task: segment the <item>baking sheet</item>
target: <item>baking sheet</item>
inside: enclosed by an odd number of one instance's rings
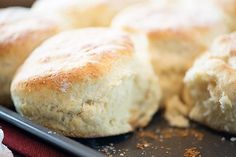
[[[205,127],[192,122],[191,127],[187,129],[183,129],[171,128],[163,118],[162,113],[157,113],[152,121],[148,127],[143,130],[136,131],[135,133],[130,133],[123,135],[111,137],[104,138],[90,139],[74,139],[87,145],[103,153],[107,156],[112,157],[123,157],[127,156],[134,157],[236,157],[236,144],[234,136],[236,135],[232,135],[213,131]],[[0,0],[0,7],[15,6],[21,5],[24,6],[30,6],[34,0]]]
[[[135,133],[131,133],[123,135],[113,137],[96,139],[84,140],[79,140],[93,148],[98,150],[102,152],[108,156],[121,157],[125,156],[134,157],[236,157],[236,143],[235,139],[233,135],[217,132],[195,123],[191,121],[191,127],[187,129],[182,129],[174,128],[170,127],[164,119],[161,113],[157,113],[152,121],[148,127],[143,130],[136,131]]]

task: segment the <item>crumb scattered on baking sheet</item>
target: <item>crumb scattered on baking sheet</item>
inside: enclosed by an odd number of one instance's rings
[[[48,131],[48,134],[58,134],[56,132],[52,131]]]
[[[134,146],[137,150],[138,151],[140,151],[140,155],[143,156],[149,153],[150,156],[155,154],[151,154],[152,150],[159,150],[167,155],[173,155],[173,152],[169,145],[165,143],[174,139],[173,138],[181,139],[182,138],[191,138],[195,140],[195,141],[199,141],[203,140],[204,136],[203,132],[197,130],[192,128],[183,129],[179,128],[164,128],[166,129],[157,128],[157,129],[153,131],[149,131],[141,129],[135,133],[137,133],[137,141]],[[105,146],[100,146],[99,151],[103,153],[108,157],[118,156],[123,157],[129,156],[129,150],[127,149],[121,149],[115,148],[114,144],[110,143],[109,145]],[[183,150],[184,154],[184,157],[201,157],[201,152],[197,149],[201,149],[201,147],[195,148],[197,147],[192,147]]]
[[[222,136],[221,141],[225,141],[226,139],[227,138],[223,137]]]
[[[148,141],[143,140],[142,142],[138,142],[136,146],[138,149],[142,149],[142,150],[151,146],[153,144],[146,142]]]
[[[170,155],[173,153],[172,152],[171,148],[166,145],[166,141],[172,140],[174,138],[184,138],[188,137],[193,138],[198,141],[202,141],[204,137],[204,136],[203,132],[197,130],[192,128],[185,129],[175,128],[159,129],[159,128],[154,131],[151,131],[139,130],[138,134],[139,140],[136,146],[139,149],[146,151],[150,149],[159,149],[165,153],[166,155]],[[192,147],[184,150],[184,157],[201,157],[201,154],[196,147]],[[153,143],[151,142],[157,142],[159,143],[157,147],[155,143]]]
[[[190,130],[190,134],[194,136],[197,140],[201,141],[203,139],[204,135],[204,134],[199,131],[192,129]]]
[[[138,133],[139,137],[147,137],[155,140],[159,139],[158,135],[154,132],[150,131],[139,131]]]
[[[126,149],[119,149],[115,148],[114,144],[112,143],[108,144],[110,145],[100,146],[98,147],[98,151],[102,153],[107,157],[113,157],[115,155],[117,156],[118,155],[122,157],[123,157],[127,156],[127,152],[130,150]]]
[[[193,147],[185,149],[184,156],[185,157],[202,157],[200,152],[196,147]]]
[[[156,130],[155,132],[149,131],[139,131],[138,135],[142,138],[144,137],[149,138],[154,140],[158,140],[159,142],[163,142],[163,140],[168,139],[175,137],[189,137],[189,136],[193,137],[199,141],[201,141],[203,139],[204,135],[203,133],[194,129],[185,129],[169,128],[171,129]]]
[[[161,133],[165,139],[175,137],[186,137],[191,136],[200,141],[203,139],[204,135],[203,133],[194,129],[176,129],[170,128],[172,129],[165,129],[162,131],[161,132]]]
[[[105,146],[101,146],[98,150],[100,152],[104,153],[106,156],[111,157],[115,154],[116,154],[117,151],[116,150],[113,143],[109,143],[111,144]]]
[[[232,142],[236,142],[236,137],[231,137],[230,140]]]

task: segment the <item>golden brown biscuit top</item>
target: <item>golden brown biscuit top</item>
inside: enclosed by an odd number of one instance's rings
[[[61,0],[36,0],[32,7],[33,11],[39,12],[45,15],[49,16],[53,16],[56,18],[58,17],[56,16],[61,16],[61,18],[67,18],[75,17],[83,13],[86,13],[87,10],[90,10],[95,9],[100,7],[106,10],[104,0]],[[86,15],[81,15],[84,16]]]
[[[57,30],[57,26],[53,23],[42,18],[37,15],[32,14],[29,9],[25,8],[15,7],[11,7],[13,8],[0,9],[0,55],[4,53],[7,47],[11,47],[14,43],[16,46],[18,41],[22,41],[29,38],[29,36],[33,36],[36,34],[40,35],[41,33],[45,33],[49,32],[50,34],[54,34],[51,32],[56,32]]]
[[[218,93],[219,89],[222,90],[224,95],[228,96],[230,98],[235,100],[235,96],[236,74],[236,33],[231,33],[231,34],[220,36],[214,43],[207,53],[204,53],[201,57],[197,59],[192,67],[186,74],[184,79],[187,84],[191,83],[193,81],[197,81],[201,83],[205,83],[205,81],[211,85],[214,85],[212,86],[208,86],[207,89],[213,87],[216,92],[217,90],[216,94],[222,94],[222,93]],[[210,91],[211,96],[215,98],[215,94]]]
[[[203,31],[207,31],[211,28],[218,24],[222,22],[222,15],[220,11],[218,13],[218,9],[213,5],[208,5],[212,7],[212,8],[203,5],[195,6],[191,4],[187,5],[180,4],[176,5],[159,5],[157,4],[139,5],[134,6],[129,8],[122,12],[114,19],[113,24],[115,27],[119,27],[125,29],[129,31],[143,31],[151,35],[156,35],[160,33],[167,32],[165,33],[172,32],[178,33],[197,30]]]
[[[224,8],[224,11],[228,12],[226,13],[234,14],[235,17],[236,15],[236,0],[212,0],[215,1],[223,10]]]
[[[127,6],[138,2],[144,1],[146,0],[68,0],[38,0],[33,4],[32,11],[38,13],[39,13],[56,22],[59,23],[60,26],[62,30],[66,30],[76,28],[81,28],[95,26],[105,26],[109,25],[112,18],[116,13]]]
[[[206,72],[206,68],[209,71],[211,71],[219,76],[222,75],[220,78],[225,79],[224,72],[230,72],[228,73],[234,72],[235,74],[236,70],[236,33],[232,33],[228,35],[224,35],[215,40],[208,52],[206,53],[195,62],[195,66],[193,66],[193,69],[199,69],[199,68],[204,72]],[[234,75],[234,79],[236,78]]]
[[[37,86],[32,84],[46,84],[53,87],[59,87],[61,82],[67,81],[66,82],[79,81],[87,79],[95,79],[103,76],[108,73],[117,60],[129,60],[133,54],[133,46],[131,41],[128,36],[124,33],[120,31],[113,30],[105,28],[89,28],[85,29],[77,30],[61,33],[53,37],[45,42],[33,52],[31,56],[27,59],[25,63],[16,77],[15,83],[21,80],[28,82],[27,85],[31,84],[33,88]]]
[[[49,12],[55,11],[59,11],[63,12],[63,13],[72,11],[72,13],[74,9],[78,9],[74,11],[77,12],[81,11],[82,12],[87,9],[90,8],[102,6],[111,7],[108,9],[113,9],[116,11],[121,9],[127,6],[128,5],[144,1],[146,0],[105,0],[69,0],[71,1],[65,0],[49,0],[51,1],[45,0],[38,0],[34,3],[33,8],[33,9],[38,10]],[[46,9],[44,8],[49,8],[49,10],[45,10]]]

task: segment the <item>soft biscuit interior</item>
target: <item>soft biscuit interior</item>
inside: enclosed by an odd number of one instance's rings
[[[220,41],[215,43],[208,53],[204,54],[201,58],[198,59],[192,68],[188,72],[185,77],[185,81],[184,100],[188,106],[189,114],[190,118],[197,121],[219,130],[226,131],[236,132],[235,111],[236,113],[235,100],[235,95],[236,93],[234,89],[236,79],[235,74],[235,50],[231,48],[233,44],[230,41],[230,37],[223,37]]]

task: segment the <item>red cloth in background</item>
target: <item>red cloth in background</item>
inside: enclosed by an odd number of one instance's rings
[[[12,150],[13,150],[24,156],[29,157],[65,157],[70,155],[67,155],[62,152],[57,151],[56,148],[53,147],[38,140],[34,137],[29,135],[28,133],[21,130],[5,122],[1,121],[0,120],[0,125],[2,129],[4,132],[4,138],[3,142],[6,146]]]

